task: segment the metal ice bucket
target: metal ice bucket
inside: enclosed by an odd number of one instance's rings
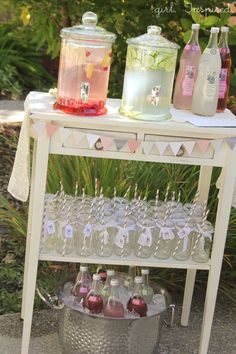
[[[59,338],[62,348],[64,354],[154,354],[158,353],[158,348],[160,340],[161,328],[164,321],[167,325],[165,318],[169,310],[171,313],[170,326],[172,325],[174,316],[174,305],[170,303],[170,297],[166,290],[158,287],[158,291],[164,295],[166,300],[166,310],[151,316],[139,318],[125,319],[109,318],[99,317],[75,310],[59,301],[57,295],[61,294],[62,284],[58,289],[56,296],[51,296],[41,289],[37,289],[39,295],[51,308],[61,310],[61,315],[59,323]],[[152,285],[155,293],[157,286],[153,282]]]

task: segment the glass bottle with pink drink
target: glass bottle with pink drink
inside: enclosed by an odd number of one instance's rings
[[[200,24],[192,24],[192,33],[190,39],[186,45],[182,53],[180,60],[180,65],[178,74],[176,79],[173,100],[174,107],[180,109],[191,109],[192,105],[192,101],[193,91],[198,71],[198,67],[201,54],[201,49],[198,41]]]
[[[141,317],[143,317],[147,316],[147,312],[148,308],[147,309],[147,304],[143,296],[142,289],[143,291],[143,281],[142,277],[138,276],[136,276],[135,279],[135,284],[132,295],[127,304],[127,308],[129,312]]]
[[[119,294],[119,283],[118,279],[112,279],[110,283],[111,288],[110,290],[110,294],[109,296],[103,312],[106,317],[124,318],[125,314],[125,311],[121,300]]]
[[[112,53],[111,47],[116,38],[115,34],[111,33],[100,27],[96,26],[98,18],[96,14],[92,12],[86,12],[82,18],[82,25],[62,29],[61,33],[62,41],[59,70],[57,100],[53,108],[72,114],[86,116],[94,116],[106,114],[107,111],[105,105],[107,94],[109,77],[110,65]]]
[[[77,276],[75,284],[72,290],[72,294],[79,300],[83,299],[86,297],[90,290],[91,286],[91,280],[90,276],[88,272],[88,267],[86,266],[80,266],[80,270],[78,275]]]
[[[219,83],[219,91],[217,108],[217,112],[221,112],[224,111],[227,106],[227,102],[229,89],[230,77],[231,63],[231,59],[230,50],[228,46],[228,36],[229,28],[227,27],[221,27],[221,36],[218,44],[221,60],[221,69]]]
[[[83,306],[87,308],[90,312],[92,314],[98,314],[102,312],[103,308],[103,299],[101,293],[101,276],[98,274],[93,274],[93,279],[92,286],[90,291],[87,295],[83,302]]]

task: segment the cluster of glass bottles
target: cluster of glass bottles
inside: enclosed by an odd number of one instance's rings
[[[96,197],[86,196],[84,190],[82,196],[73,196],[65,195],[64,191],[47,199],[44,218],[44,230],[42,242],[43,252],[51,253],[55,251],[62,256],[66,256],[76,252],[80,257],[97,256],[106,258],[114,255],[120,258],[125,258],[129,257],[167,259],[171,257],[184,262],[190,258],[197,262],[207,262],[210,256],[213,228],[207,217],[206,202],[204,206],[198,202],[198,192],[192,203],[184,204],[180,202],[180,193],[177,199],[174,192],[170,194],[168,186],[166,191],[164,200],[159,200],[159,191],[157,191],[155,200],[148,201],[138,196],[136,187],[132,197],[130,187],[124,197],[118,197],[115,192],[113,199],[104,197],[102,188]]]
[[[66,283],[64,287],[63,302],[73,304],[73,308],[93,314],[106,317],[119,318],[146,317],[146,316],[163,311],[166,306],[165,298],[163,294],[154,293],[153,289],[149,284],[149,269],[141,269],[141,276],[136,276],[136,267],[129,267],[129,274],[124,278],[111,269],[105,271],[106,277],[102,279],[100,272],[93,274],[92,279],[88,271],[88,266],[80,266],[80,270],[73,285]]]
[[[192,24],[192,36],[184,49],[180,59],[180,66],[175,85],[173,103],[175,108],[191,110],[193,113],[205,116],[211,116],[218,112],[222,112],[226,108],[229,89],[229,82],[231,63],[230,51],[228,45],[228,27],[221,27],[221,37],[218,45],[218,39],[219,27],[212,27],[209,41],[207,46],[201,56],[201,49],[198,40],[199,28],[199,24]]]

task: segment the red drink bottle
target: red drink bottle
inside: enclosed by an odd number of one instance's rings
[[[229,28],[227,27],[221,27],[221,35],[220,40],[218,45],[221,58],[221,68],[219,84],[219,92],[217,108],[217,112],[221,112],[224,111],[227,106],[227,102],[229,89],[230,78],[231,60],[230,50],[228,46],[228,34]]]
[[[103,300],[101,294],[101,278],[99,274],[94,274],[93,277],[92,287],[90,291],[84,300],[84,301],[83,305],[87,308],[88,308],[91,314],[98,314],[102,312],[103,306]]]
[[[142,281],[142,277],[136,276],[135,279],[135,284],[134,288],[133,293],[129,301],[128,300],[127,308],[129,312],[137,314],[141,317],[145,317],[147,314],[147,305],[145,300],[143,297],[142,292],[143,286]]]
[[[119,296],[119,290],[118,285],[119,287],[119,283],[118,279],[112,279],[110,283],[111,286],[110,295],[108,298],[107,304],[106,305],[104,309],[104,316],[108,317],[123,318],[124,318],[125,312],[124,313],[124,308]]]

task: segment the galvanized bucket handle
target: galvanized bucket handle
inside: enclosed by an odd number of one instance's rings
[[[174,304],[170,304],[167,310],[167,312],[170,312],[170,321],[169,321],[165,319],[164,320],[165,325],[168,327],[172,327],[174,322],[175,310],[175,306]]]
[[[38,285],[36,288],[37,293],[43,302],[52,309],[55,310],[61,310],[64,306],[64,305],[59,299],[57,295],[52,295],[48,294],[46,290],[42,288],[40,288],[40,290]]]

